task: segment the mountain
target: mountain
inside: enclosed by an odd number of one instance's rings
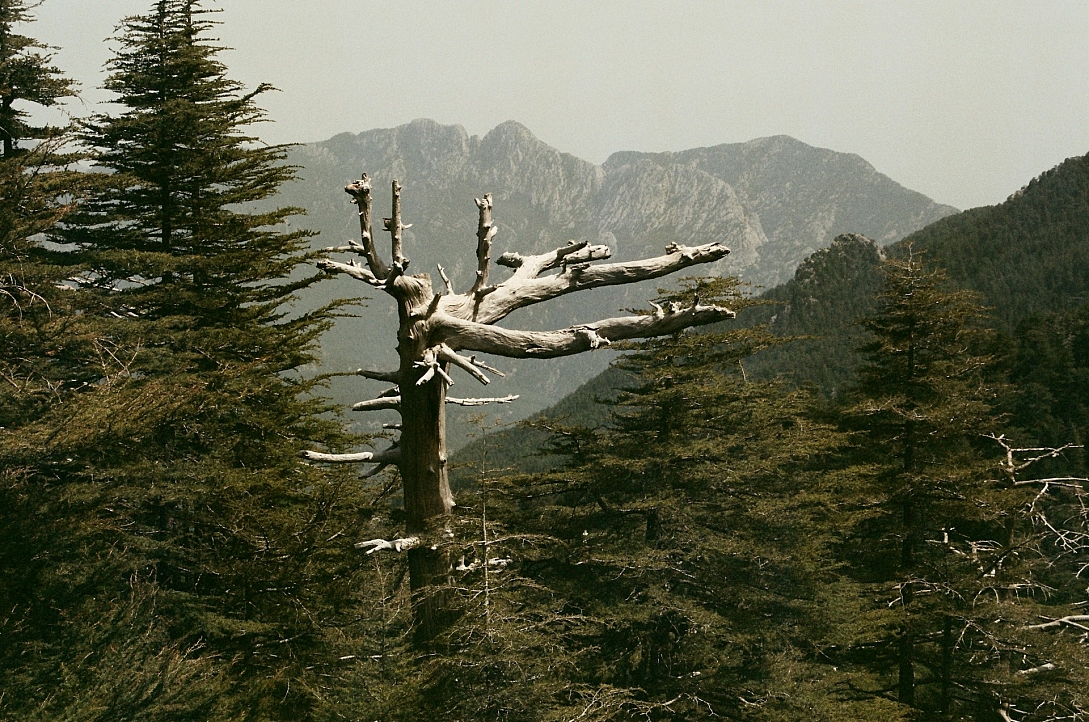
[[[1069,159],[1036,178],[1001,204],[977,208],[944,218],[885,248],[861,234],[843,234],[804,260],[790,280],[760,295],[776,305],[749,307],[735,323],[750,325],[766,322],[776,335],[800,339],[762,352],[745,361],[747,372],[766,377],[786,374],[799,384],[813,384],[832,397],[852,380],[859,359],[854,350],[863,340],[855,321],[873,311],[873,295],[881,283],[880,266],[883,256],[902,256],[910,250],[924,253],[945,269],[953,286],[979,291],[992,310],[991,321],[1017,351],[1014,376],[1063,376],[1050,385],[1058,388],[1089,369],[1089,259],[1089,159],[1089,155]],[[541,414],[547,418],[569,418],[571,423],[603,423],[607,418],[606,408],[587,409],[589,399],[610,397],[624,376],[610,368]],[[547,435],[531,429],[509,429],[491,445],[505,451],[493,454],[496,467],[515,464],[531,472],[548,460],[524,459]],[[1037,389],[1034,408],[1022,416],[1049,419],[1064,414],[1043,406],[1079,403],[1088,408],[1083,386],[1066,394]],[[1061,430],[1047,443],[1060,444],[1073,437],[1056,421]],[[1089,419],[1089,413],[1079,408],[1065,415]],[[468,447],[459,458],[472,458],[476,445]],[[1051,358],[1042,360],[1026,359],[1034,351]]]
[[[390,181],[401,181],[406,249],[416,272],[432,272],[442,262],[457,289],[470,284],[475,268],[475,197],[492,192],[499,232],[492,251],[542,252],[576,238],[609,245],[618,261],[658,255],[669,241],[692,244],[721,240],[733,250],[729,257],[699,272],[737,275],[757,286],[771,286],[789,278],[800,261],[842,232],[858,232],[888,244],[954,211],[888,179],[858,156],[813,147],[784,136],[672,153],[617,152],[600,167],[552,148],[515,121],[503,123],[482,137],[469,136],[463,128],[421,119],[399,127],[336,136],[326,141],[297,147],[289,160],[300,168],[300,179],[284,188],[277,202],[306,208],[305,226],[320,232],[315,247],[339,244],[358,235],[356,216],[341,188],[365,170],[373,179],[376,217],[387,213]],[[511,418],[523,418],[549,405],[606,367],[613,354],[602,352],[547,362],[495,360],[509,376],[488,389],[488,395],[522,394],[520,402],[502,410]],[[323,341],[323,371],[394,364],[393,335],[395,310],[387,298],[377,298],[356,318],[342,319]],[[628,307],[643,306],[658,284],[652,283],[576,294],[514,314],[508,323],[525,328],[553,328],[613,315]],[[308,305],[367,293],[361,285],[342,278],[321,283],[303,302]],[[355,379],[333,385],[336,398],[358,400],[382,389]]]
[[[900,257],[911,251],[925,253],[932,262],[944,268],[953,286],[978,291],[992,311],[993,326],[1007,335],[1018,334],[1020,326],[1033,316],[1076,310],[1089,302],[1089,163],[1088,155],[1069,159],[1036,178],[1001,204],[973,209],[940,220],[884,249],[884,253]],[[768,322],[778,335],[807,335],[820,337],[765,352],[752,359],[751,368],[765,375],[788,373],[798,381],[813,383],[832,394],[852,374],[856,360],[853,351],[859,337],[852,322],[870,311],[869,297],[879,283],[880,250],[865,238],[838,238],[830,248],[814,254],[801,265],[792,280],[763,294],[780,303],[776,310],[753,309],[753,318]]]

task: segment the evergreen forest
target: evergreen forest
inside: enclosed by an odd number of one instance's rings
[[[364,179],[350,186],[363,242],[343,248],[367,257],[368,266],[330,263],[276,194],[298,175],[285,146],[263,144],[257,136],[267,84],[250,89],[231,79],[214,36],[216,13],[199,0],[148,0],[148,11],[120,22],[108,71],[111,109],[52,126],[35,119],[79,93],[34,31],[32,0],[0,1],[0,719],[39,722],[185,721],[648,720],[1035,722],[1089,719],[1089,456],[1089,156],[1067,160],[1000,204],[945,217],[886,249],[851,233],[806,259],[792,281],[758,295],[735,278],[693,275],[663,280],[650,308],[622,321],[659,330],[613,339],[618,358],[603,376],[517,428],[503,428],[486,412],[473,417],[476,440],[449,459],[455,503],[439,536],[415,529],[391,434],[358,434],[325,395],[330,379],[358,372],[320,368],[320,338],[358,298],[307,308],[299,297],[337,270],[386,289],[404,273],[397,207],[386,225],[393,236],[393,264],[377,258]],[[438,386],[455,365],[480,379],[497,368],[453,354],[431,358],[415,386]],[[559,252],[549,270],[590,279],[603,250],[582,243]],[[491,197],[480,199],[478,294],[486,297]],[[611,341],[603,327],[575,327],[579,350]],[[670,321],[711,310],[702,329]],[[497,262],[518,270],[535,258],[504,254]]]

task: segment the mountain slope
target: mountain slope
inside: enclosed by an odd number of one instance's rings
[[[940,220],[885,249],[889,255],[905,255],[909,248],[927,254],[931,261],[945,268],[953,285],[978,291],[991,308],[994,326],[1005,333],[1016,333],[1019,324],[1035,314],[1061,312],[1079,308],[1089,301],[1089,155],[1070,159],[1041,175],[1001,204],[973,209]],[[859,338],[851,323],[869,310],[868,298],[879,281],[877,248],[857,241],[834,245],[841,257],[838,262],[831,262],[831,249],[814,254],[799,269],[794,279],[764,294],[782,304],[770,319],[773,331],[781,335],[813,335],[821,338],[766,352],[753,359],[752,367],[764,374],[788,373],[800,382],[814,382],[830,394],[850,376],[856,360],[849,340]]]

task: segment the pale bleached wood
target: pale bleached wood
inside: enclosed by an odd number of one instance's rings
[[[343,189],[352,197],[352,202],[357,206],[360,228],[361,244],[359,250],[354,250],[364,256],[373,275],[379,279],[385,279],[389,272],[389,267],[382,259],[375,246],[371,224],[372,209],[370,177],[364,172],[360,179],[349,184]]]
[[[366,463],[395,464],[399,463],[401,454],[400,449],[394,447],[385,451],[373,452],[338,453],[328,453],[309,450],[304,451],[299,455],[308,460],[329,463]]]
[[[492,220],[493,203],[491,194],[487,193],[482,198],[474,199],[479,211],[477,235],[478,242],[477,247],[477,267],[476,278],[472,287],[469,292],[469,296],[475,296],[488,285],[491,243],[497,230]]]
[[[379,551],[391,550],[399,553],[416,547],[420,545],[421,541],[419,537],[413,536],[411,537],[399,538],[391,540],[375,539],[357,542],[354,546],[358,549],[367,549],[367,554],[369,555]]]
[[[398,384],[400,383],[400,375],[399,371],[383,371],[364,369],[361,368],[356,370],[355,375],[374,380],[378,380]]]
[[[481,383],[485,385],[490,384],[490,378],[482,372],[475,361],[475,357],[469,358],[461,356],[444,344],[437,347],[437,355],[438,359],[444,362],[453,364],[464,370],[475,378]]]
[[[545,254],[523,258],[521,263],[509,279],[497,285],[487,296],[480,300],[476,309],[475,320],[481,323],[493,323],[505,317],[515,310],[571,293],[600,287],[633,283],[661,277],[692,266],[714,262],[726,256],[730,250],[719,242],[690,247],[673,244],[667,247],[665,255],[649,259],[611,264],[565,263],[569,256],[584,252],[591,256],[608,252],[606,247],[582,247],[570,252],[570,246]],[[556,266],[562,269],[556,274],[542,276],[537,275]]]
[[[617,317],[555,331],[536,332],[505,329],[496,326],[457,319],[443,319],[437,322],[448,335],[442,340],[455,351],[469,350],[516,358],[550,358],[571,355],[595,349],[614,341],[672,334],[689,327],[705,325],[732,318],[735,312],[719,306],[694,305],[687,309],[667,312],[663,311],[643,316]]]
[[[403,267],[407,264],[403,254],[403,230],[409,227],[402,222],[401,211],[401,186],[395,179],[392,183],[392,210],[390,218],[384,218],[384,229],[391,234],[391,242],[392,260],[395,267],[399,265]]]
[[[448,397],[445,399],[446,403],[469,407],[481,406],[494,403],[507,404],[511,403],[521,397],[512,394],[504,397],[478,398],[460,398]]]
[[[402,247],[401,186],[394,180],[392,214],[384,223],[391,236],[392,261],[387,267],[376,254],[361,215],[361,243],[334,248],[366,257],[368,268],[327,258],[319,261],[319,267],[330,272],[347,274],[384,291],[398,303],[398,372],[359,372],[364,376],[398,384],[379,398],[353,405],[355,410],[396,409],[403,417],[397,457],[403,483],[406,541],[445,526],[455,504],[448,481],[445,404],[511,403],[517,396],[472,399],[446,397],[446,390],[453,382],[446,369],[456,365],[485,385],[490,380],[483,370],[500,373],[464,350],[510,357],[549,358],[589,351],[619,340],[668,334],[734,317],[730,309],[693,303],[690,308],[658,308],[648,315],[611,318],[553,331],[532,332],[498,328],[494,324],[517,309],[579,291],[652,279],[725,257],[730,251],[720,242],[691,247],[671,244],[660,257],[615,263],[595,263],[610,258],[609,247],[576,240],[548,253],[526,256],[511,252],[502,254],[496,263],[514,270],[507,280],[489,286],[490,254],[496,230],[490,193],[478,200],[476,276],[469,292],[457,294],[441,265],[438,272],[446,286],[444,294],[436,293],[427,274],[409,275]],[[452,568],[447,549],[427,544],[410,550],[411,587],[420,593],[414,605],[416,629],[428,636],[437,632],[444,598],[435,588]],[[375,454],[322,456],[337,462],[359,461],[381,463]],[[395,548],[397,541],[373,540],[373,548]],[[353,193],[358,205],[370,201],[361,187]]]

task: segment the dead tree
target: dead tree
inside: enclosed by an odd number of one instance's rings
[[[442,592],[452,571],[446,547],[451,534],[450,515],[455,502],[448,483],[445,405],[511,401],[511,396],[499,399],[456,399],[447,396],[452,366],[460,368],[484,385],[489,383],[487,372],[496,372],[471,353],[478,352],[504,357],[545,359],[582,353],[619,340],[665,335],[734,317],[732,310],[695,301],[689,306],[657,307],[645,315],[617,317],[548,332],[509,330],[493,325],[515,310],[586,289],[639,282],[723,258],[730,250],[718,242],[692,247],[669,244],[664,256],[625,263],[593,264],[610,256],[609,247],[573,241],[553,251],[539,255],[502,254],[495,262],[514,271],[505,281],[490,284],[491,249],[497,229],[492,219],[492,195],[478,199],[477,270],[471,289],[456,294],[441,265],[437,268],[445,288],[434,289],[429,274],[407,275],[408,260],[403,254],[400,185],[393,180],[392,216],[382,221],[391,238],[391,263],[387,263],[376,249],[371,224],[371,186],[366,174],[345,188],[358,210],[361,240],[325,250],[358,255],[366,264],[320,259],[318,266],[328,272],[346,274],[388,294],[397,302],[399,321],[397,340],[399,368],[386,371],[358,371],[364,377],[385,381],[394,386],[378,398],[354,405],[355,410],[397,409],[401,416],[400,439],[387,451],[338,454],[307,451],[305,458],[330,463],[365,463],[398,466],[402,480],[407,529],[404,539],[362,542],[373,552],[381,549],[408,550],[410,581],[415,600],[415,622],[419,638],[430,639],[442,628],[446,602]]]

